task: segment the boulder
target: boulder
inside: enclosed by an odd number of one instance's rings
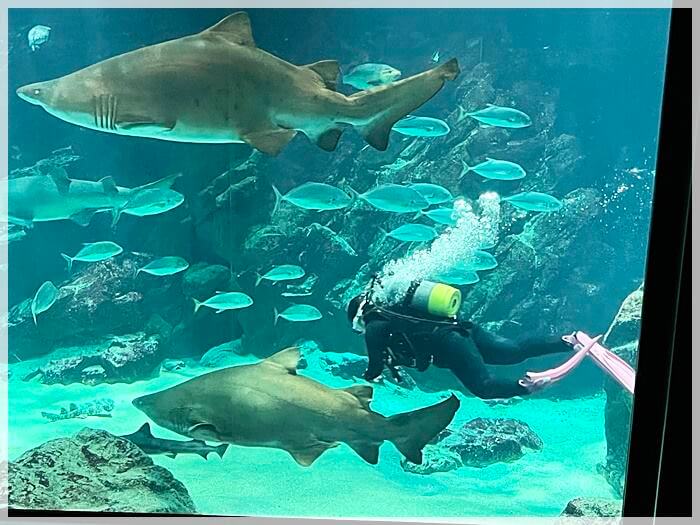
[[[512,462],[521,458],[525,453],[524,449],[541,450],[543,445],[542,441],[527,424],[519,420],[499,418],[495,419],[477,418],[466,423],[457,430],[446,429],[439,434],[435,440],[424,449],[424,460],[420,466],[403,460],[402,467],[407,471],[424,475],[451,470],[464,466],[481,468],[499,462]]]
[[[606,378],[604,386],[606,394],[605,417],[605,428],[607,451],[605,463],[600,465],[600,469],[617,496],[622,497],[627,463],[633,396],[612,379]],[[622,303],[616,316],[604,336],[603,345],[619,356],[635,368],[637,360],[638,341],[641,328],[641,319],[643,295],[643,287],[640,287],[629,295]]]
[[[196,508],[185,486],[165,468],[154,465],[152,460],[131,442],[102,431],[85,428],[72,437],[53,440],[28,451],[15,461],[9,464],[9,505],[14,508],[42,510],[67,510],[109,512],[167,513],[196,513]]]
[[[619,517],[621,514],[621,501],[617,500],[600,498],[577,498],[568,502],[566,507],[561,514],[562,517]]]
[[[39,375],[41,383],[50,385],[55,384],[67,385],[74,383],[81,383],[89,385],[104,383],[132,382],[150,378],[158,373],[159,368],[162,358],[161,342],[157,336],[148,336],[144,332],[139,333],[113,337],[102,351],[76,356],[72,356],[51,360],[24,378],[28,381]]]

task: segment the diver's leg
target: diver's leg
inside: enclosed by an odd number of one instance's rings
[[[489,364],[502,365],[517,364],[529,358],[558,353],[571,352],[571,347],[562,341],[560,337],[528,337],[516,340],[512,340],[487,331],[475,324],[470,328],[470,334],[485,362]]]
[[[496,377],[486,366],[483,357],[472,340],[468,337],[457,331],[450,330],[443,333],[434,341],[439,351],[435,353],[434,364],[442,368],[449,368],[464,385],[469,390],[475,395],[483,399],[506,398],[525,395],[529,393],[528,389],[519,384],[517,378]]]

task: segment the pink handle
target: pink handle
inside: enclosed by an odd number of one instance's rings
[[[524,375],[531,383],[540,380],[546,380],[551,383],[558,381],[570,373],[584,358],[589,354],[596,364],[614,378],[617,382],[631,393],[634,393],[635,381],[635,370],[621,358],[598,343],[602,335],[592,338],[582,331],[578,331],[570,336],[564,336],[563,341],[572,344],[577,353],[561,365],[555,368],[541,372],[528,372]]]

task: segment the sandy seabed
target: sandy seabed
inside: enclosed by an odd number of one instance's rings
[[[601,395],[572,400],[527,399],[518,404],[490,406],[478,399],[459,395],[462,404],[452,424],[456,427],[476,417],[513,418],[526,422],[544,441],[543,450],[528,453],[514,463],[499,463],[483,468],[464,467],[454,471],[423,476],[404,472],[400,465],[400,455],[391,443],[385,443],[380,450],[380,463],[375,466],[367,464],[345,445],[328,450],[309,469],[300,466],[283,450],[230,446],[223,459],[213,454],[206,460],[198,456],[181,455],[174,459],[154,455],[154,461],[170,470],[188,489],[199,512],[206,514],[258,516],[333,517],[392,517],[549,516],[559,515],[569,500],[578,497],[615,498],[596,466],[605,460],[604,412],[605,396]],[[34,381],[22,382],[21,377],[44,362],[37,360],[10,365],[13,375],[9,383],[9,456],[12,461],[29,449],[55,438],[70,436],[87,426],[108,431],[116,435],[132,433],[148,419],[130,404],[132,399],[146,393],[157,391],[213,369],[192,366],[181,372],[165,373],[155,379],[131,384],[47,386]],[[395,390],[376,385],[373,409],[386,415],[413,409],[437,402],[443,395],[413,390],[398,396]],[[115,400],[112,418],[73,419],[50,423],[40,415],[41,410],[58,411],[62,407],[105,397]],[[353,383],[310,368],[299,371],[332,387],[349,386]],[[150,423],[155,436],[179,440],[183,437]],[[253,358],[240,357],[240,363],[255,362]]]

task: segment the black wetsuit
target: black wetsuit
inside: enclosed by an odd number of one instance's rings
[[[439,323],[429,320],[421,322],[408,322],[404,319],[386,315],[386,310],[370,308],[363,317],[365,324],[365,335],[369,364],[364,377],[368,380],[378,377],[384,369],[387,349],[392,349],[392,353],[400,355],[395,364],[411,366],[421,371],[426,369],[431,363],[441,368],[450,369],[461,382],[475,395],[483,399],[504,398],[528,394],[529,390],[517,383],[519,378],[508,378],[495,376],[485,365],[505,365],[516,364],[533,357],[562,352],[570,352],[570,348],[558,338],[526,338],[514,341],[489,332],[472,323],[467,322]],[[413,356],[413,362],[408,362],[400,356]]]

